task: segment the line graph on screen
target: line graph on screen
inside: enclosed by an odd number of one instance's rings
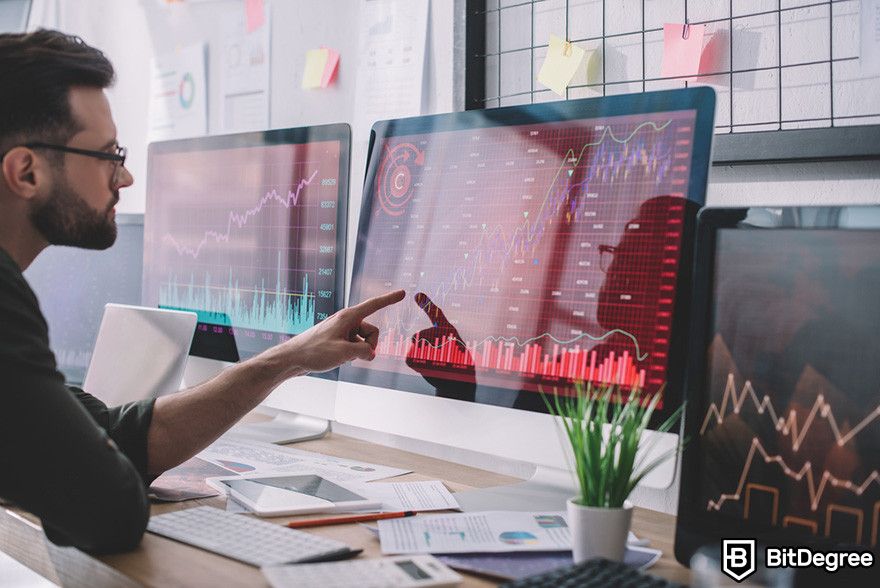
[[[865,519],[873,516],[870,539],[872,547],[877,544],[878,510],[860,507],[857,502],[867,500],[864,506],[870,507],[869,493],[880,491],[880,473],[877,469],[846,475],[840,464],[848,452],[858,453],[858,437],[880,420],[880,404],[868,411],[857,421],[842,421],[835,414],[833,403],[820,391],[811,404],[799,404],[783,411],[775,405],[770,395],[757,393],[751,381],[745,380],[739,387],[734,373],[729,373],[720,400],[709,405],[700,428],[700,436],[705,436],[731,419],[735,428],[742,427],[740,418],[746,418],[753,430],[762,431],[761,420],[778,433],[772,440],[765,434],[752,435],[734,489],[707,500],[706,511],[721,511],[726,505],[737,504],[745,520],[756,518],[758,523],[802,528],[815,535],[823,528],[825,536],[832,536],[840,524],[845,530],[836,534],[858,543],[862,542]],[[808,366],[801,377],[801,382],[819,380],[818,374]],[[845,448],[836,460],[830,457],[833,447]],[[803,495],[806,509],[799,507],[798,495]],[[756,501],[765,505],[756,511]],[[850,520],[841,520],[844,515]]]
[[[154,259],[150,260],[146,291],[159,307],[196,311],[202,331],[233,336],[245,357],[306,330],[333,312],[335,293],[336,225],[340,147],[336,140],[319,143],[264,145],[247,148],[215,149],[154,155],[151,169],[162,170],[151,175],[151,237],[157,242]]]

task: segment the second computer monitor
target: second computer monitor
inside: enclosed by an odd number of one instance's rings
[[[704,202],[715,94],[704,88],[397,120],[377,124],[366,180],[352,283],[352,304],[390,288],[407,288],[409,298],[376,317],[382,332],[376,360],[343,368],[341,378],[350,382],[500,406],[546,411],[541,392],[572,394],[579,383],[665,393],[658,417],[679,406],[683,373],[683,340],[692,248],[692,223],[695,209]]]
[[[228,362],[250,357],[305,330],[342,307],[343,302],[345,227],[347,211],[350,134],[349,125],[331,125],[152,143],[149,154],[145,232],[143,304],[197,312],[199,322],[191,354]]]

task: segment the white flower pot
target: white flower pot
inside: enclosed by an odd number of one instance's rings
[[[602,557],[615,561],[622,561],[625,553],[627,537],[630,529],[633,507],[632,503],[625,501],[623,508],[588,507],[577,504],[574,498],[567,501],[568,523],[570,527],[574,562],[579,563],[597,557]]]

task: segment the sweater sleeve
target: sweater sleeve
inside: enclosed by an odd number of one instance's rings
[[[106,427],[100,426],[87,409],[64,384],[48,344],[48,330],[34,295],[16,268],[0,262],[0,425],[0,496],[39,517],[48,538],[59,545],[71,545],[96,554],[128,550],[139,544],[149,519],[149,505],[142,476],[138,469],[145,467],[145,448],[133,448],[128,440],[140,434],[139,429],[149,424],[151,408],[140,407],[140,419],[129,419],[130,407],[106,412]],[[127,447],[132,453],[132,460],[119,447]],[[111,439],[114,433],[119,435],[120,444]],[[132,420],[139,421],[137,426],[125,425]]]
[[[128,403],[116,407],[108,408],[103,402],[79,388],[70,386],[70,390],[100,427],[104,429],[122,452],[132,463],[147,487],[155,476],[150,476],[147,471],[147,436],[152,417],[155,400],[151,399]]]

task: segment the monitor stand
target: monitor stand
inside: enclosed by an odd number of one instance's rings
[[[326,419],[264,407],[260,407],[257,412],[271,416],[270,420],[257,422],[241,423],[232,427],[224,436],[233,436],[255,441],[279,444],[285,444],[316,439],[323,437],[330,431],[330,422]]]
[[[569,471],[539,465],[530,479],[523,482],[507,485],[456,492],[455,497],[463,511],[507,510],[514,511],[566,511],[566,501],[576,495],[575,482]]]
[[[330,431],[330,421],[326,419],[270,407],[262,404],[254,412],[269,417],[266,421],[242,422],[229,429],[224,435],[257,441],[279,444],[284,444],[321,438]],[[215,377],[227,364],[214,360],[189,356],[184,377],[183,388],[196,385]]]

